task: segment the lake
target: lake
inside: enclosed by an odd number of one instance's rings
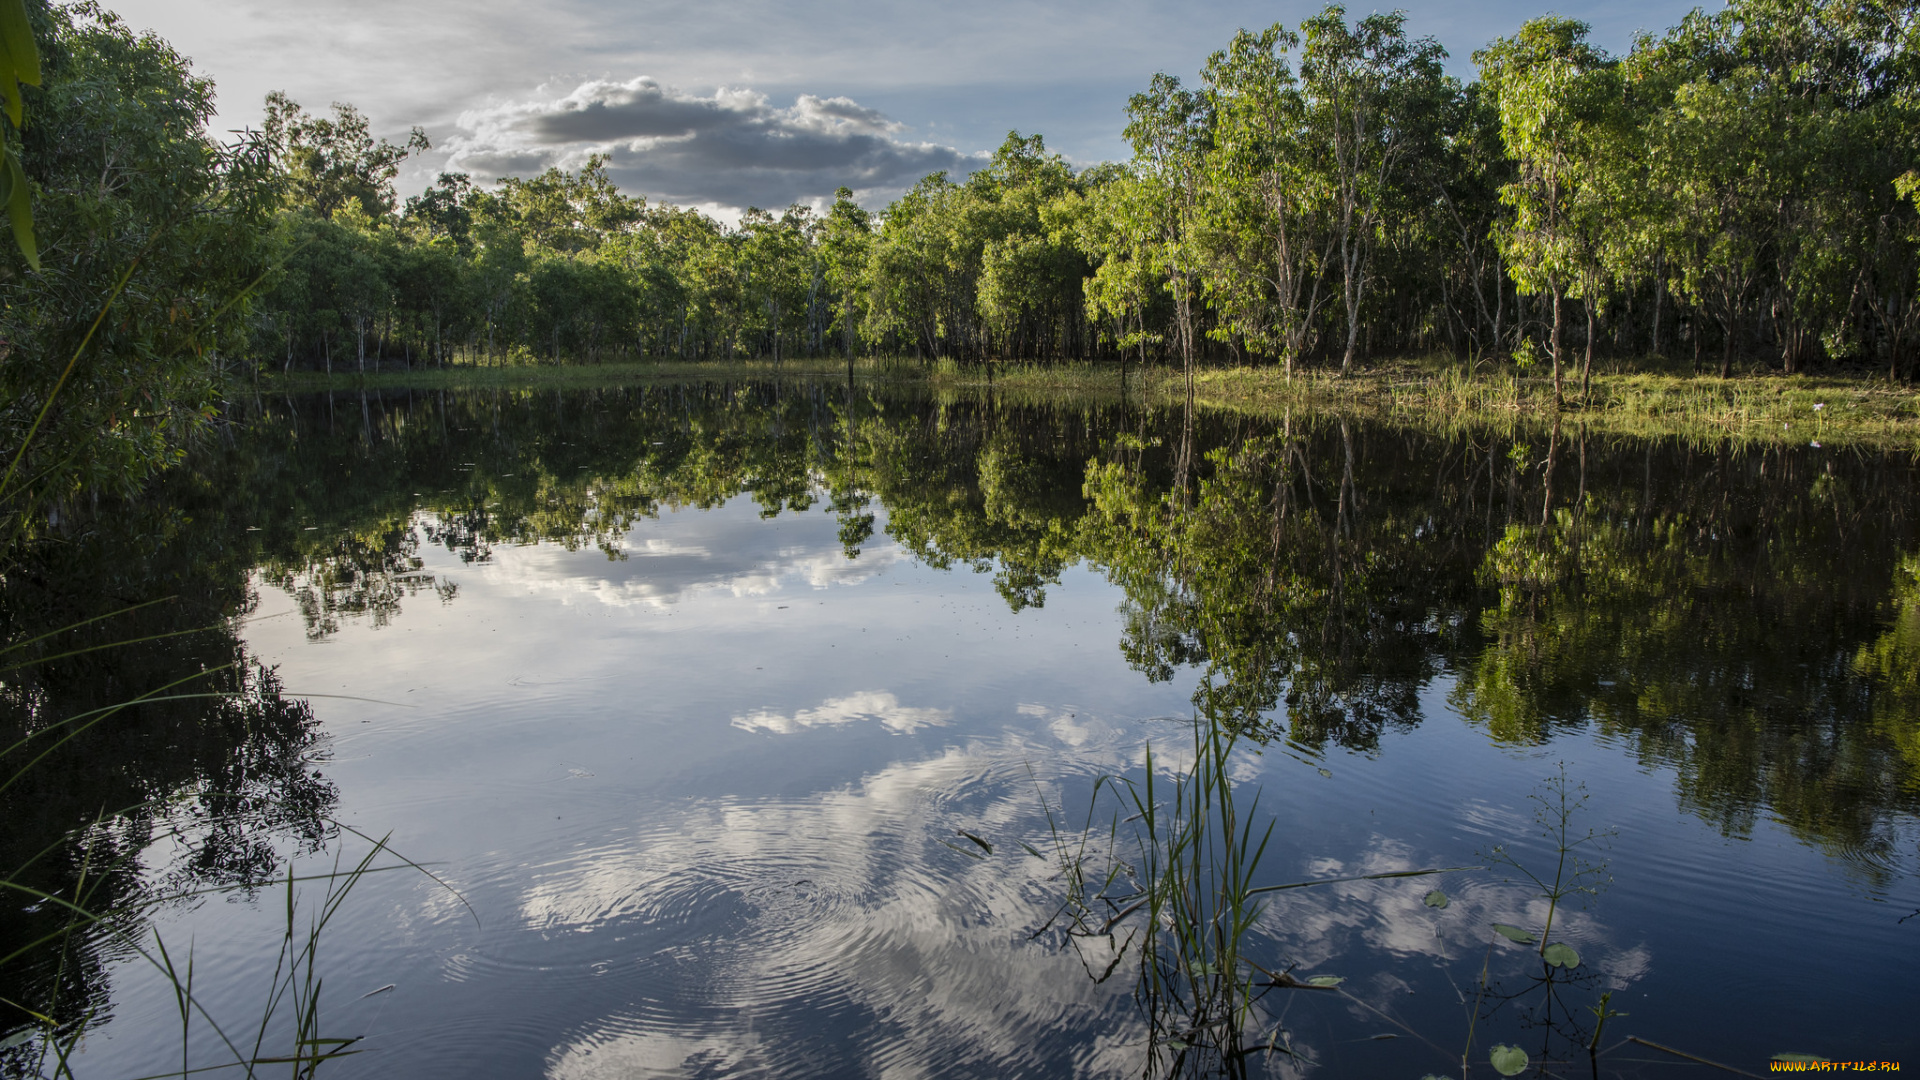
[[[61,1046],[79,1077],[140,1077],[289,1054],[300,1037],[353,1040],[321,1075],[545,1077],[795,1076],[1456,1075],[1510,1045],[1552,1075],[1764,1072],[1776,1052],[1884,1062],[1916,1057],[1920,995],[1920,466],[1914,457],[1817,445],[1702,445],[1557,428],[1437,429],[1320,415],[1269,417],[797,379],[580,391],[343,393],[252,400],[156,492],[124,511],[83,518],[0,582],[16,668],[5,673],[7,742],[79,715],[95,721],[0,791],[1,853],[32,888],[116,914],[71,935],[60,903],[18,901],[0,930],[0,998],[48,1004],[55,1037],[6,1012],[5,1076],[51,1075]],[[295,990],[268,1009],[290,923],[296,964],[311,936],[319,1005],[298,1029]],[[1223,878],[1242,890],[1229,964],[1219,963]],[[1234,801],[1178,818],[1195,782]],[[1212,928],[1181,940],[1178,908],[1189,901]],[[184,1007],[173,986],[190,957],[195,1003]]]

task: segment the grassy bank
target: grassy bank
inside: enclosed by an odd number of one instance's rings
[[[591,364],[472,366],[326,374],[308,371],[262,376],[261,390],[296,393],[374,389],[587,388],[626,385],[651,381],[729,378],[845,377],[847,363],[825,358],[779,362],[755,360],[703,362],[664,361]],[[864,378],[903,376],[916,377],[907,363],[870,357],[855,362],[856,374]]]
[[[1596,371],[1588,394],[1581,394],[1578,378],[1566,380],[1563,405],[1557,409],[1551,376],[1506,371],[1469,377],[1460,365],[1442,362],[1394,361],[1343,376],[1325,369],[1300,373],[1289,380],[1282,371],[1264,368],[1207,369],[1195,375],[1194,400],[1208,407],[1268,416],[1294,411],[1331,412],[1408,423],[1508,427],[1573,423],[1600,432],[1740,441],[1866,443],[1884,446],[1920,447],[1920,395],[1914,388],[1867,376],[1748,374],[1725,379],[1644,369]],[[1128,390],[1155,404],[1178,402],[1185,390],[1180,372],[1157,368],[1130,372]],[[1084,384],[1085,376],[1027,370],[1004,373],[996,382],[1008,390],[1034,391],[1056,383],[1064,392]],[[1117,375],[1107,374],[1107,385],[1118,387]]]
[[[1880,376],[1833,374],[1788,376],[1758,371],[1729,378],[1690,375],[1655,359],[1595,372],[1589,392],[1582,395],[1577,377],[1567,379],[1563,405],[1556,410],[1551,376],[1508,369],[1474,374],[1446,358],[1376,363],[1347,376],[1317,368],[1288,377],[1279,369],[1238,367],[1201,370],[1195,377],[1195,401],[1206,407],[1266,416],[1304,410],[1409,423],[1503,427],[1574,423],[1599,432],[1735,441],[1863,443],[1886,447],[1920,448],[1920,392]],[[821,358],[789,361],[655,362],[595,365],[472,367],[326,376],[314,373],[266,377],[260,388],[277,392],[378,389],[590,388],[687,379],[846,377],[846,363]],[[1028,398],[1125,396],[1148,405],[1175,405],[1184,397],[1184,380],[1174,368],[1104,365],[926,365],[910,359],[871,357],[855,361],[853,374],[862,381],[913,382],[962,397],[990,391]]]

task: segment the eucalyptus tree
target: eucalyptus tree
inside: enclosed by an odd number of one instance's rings
[[[311,115],[284,93],[276,90],[267,96],[262,133],[285,171],[289,194],[295,205],[308,206],[327,218],[349,205],[356,205],[368,218],[381,219],[393,214],[396,198],[393,185],[400,163],[413,154],[432,147],[423,129],[414,126],[404,144],[373,137],[367,118],[351,104],[334,103],[332,117]]]
[[[494,190],[480,193],[477,200],[484,213],[514,224],[531,243],[559,254],[572,255],[598,248],[607,238],[629,230],[641,222],[645,201],[622,193],[606,172],[604,156],[592,155],[578,171],[569,172],[552,166],[531,178],[503,177]]]
[[[1913,219],[1894,185],[1917,155],[1913,94],[1915,13],[1910,5],[1863,0],[1791,3],[1774,0],[1742,0],[1713,15],[1695,12],[1660,40],[1646,42],[1633,58],[1640,71],[1668,92],[1649,133],[1666,167],[1656,177],[1676,212],[1669,216],[1688,254],[1686,285],[1696,297],[1710,304],[1724,331],[1722,370],[1727,372],[1741,327],[1756,309],[1771,319],[1785,370],[1797,370],[1820,353],[1859,351],[1855,320],[1863,305],[1896,355],[1906,327],[1912,245],[1897,239]]]
[[[782,343],[797,318],[806,316],[810,272],[809,235],[813,226],[811,209],[796,204],[777,216],[757,208],[747,209],[737,234],[742,241],[737,249],[745,324],[768,344],[774,363],[782,360]]]
[[[1436,233],[1444,237],[1438,246],[1446,255],[1439,281],[1445,313],[1473,344],[1476,360],[1491,357],[1504,348],[1509,327],[1508,276],[1497,230],[1505,215],[1499,196],[1501,189],[1514,180],[1514,167],[1502,143],[1498,107],[1485,86],[1476,81],[1461,88],[1452,98],[1438,153],[1425,163],[1423,188],[1430,198]]]
[[[957,336],[972,310],[971,282],[966,278],[958,240],[948,223],[956,214],[955,204],[965,196],[942,171],[924,178],[889,207],[874,238],[867,273],[868,295],[866,333],[872,340],[904,335],[917,354],[930,358],[940,355],[942,342]]]
[[[1207,292],[1220,313],[1221,332],[1237,335],[1254,354],[1282,356],[1289,377],[1309,346],[1323,302],[1330,298],[1329,275],[1337,260],[1336,189],[1329,181],[1331,157],[1311,126],[1308,103],[1293,74],[1287,52],[1299,46],[1299,37],[1277,24],[1258,34],[1239,31],[1228,48],[1211,56],[1203,75],[1215,129],[1206,160],[1204,207]]]
[[[830,319],[827,329],[838,332],[847,360],[851,364],[861,325],[864,321],[868,263],[874,239],[872,215],[858,204],[851,189],[843,186],[836,190],[834,202],[820,222],[816,241],[827,290]]]
[[[1167,297],[1155,256],[1157,249],[1155,190],[1125,165],[1105,164],[1082,172],[1078,189],[1067,191],[1041,208],[1042,221],[1056,241],[1069,243],[1088,260],[1088,272],[1080,284],[1087,318],[1096,325],[1108,319],[1106,337],[1123,357],[1127,350],[1137,349],[1144,364],[1149,346],[1161,347],[1166,343]]]
[[[1206,156],[1212,141],[1212,114],[1204,94],[1183,88],[1177,78],[1158,72],[1147,91],[1132,96],[1126,109],[1130,121],[1124,132],[1133,149],[1132,171],[1144,197],[1126,201],[1123,206],[1142,218],[1129,224],[1129,231],[1151,238],[1143,250],[1173,303],[1173,333],[1191,394],[1204,255],[1198,238]]]
[[[1355,358],[1377,234],[1405,182],[1411,159],[1430,150],[1432,116],[1446,89],[1440,64],[1446,52],[1433,38],[1409,39],[1404,30],[1405,13],[1372,14],[1349,27],[1344,8],[1336,3],[1301,24],[1306,42],[1299,70],[1310,122],[1327,156],[1326,182],[1332,198],[1347,333],[1341,366],[1347,372]]]
[[[1501,190],[1501,200],[1515,212],[1500,234],[1511,277],[1524,294],[1548,293],[1551,304],[1550,354],[1557,402],[1563,398],[1564,302],[1570,291],[1578,291],[1590,306],[1600,287],[1600,242],[1609,224],[1596,193],[1603,156],[1617,147],[1604,135],[1619,97],[1619,65],[1585,40],[1589,26],[1576,20],[1547,16],[1527,21],[1513,37],[1500,39],[1475,55],[1483,82],[1498,104],[1502,138],[1519,174]]]
[[[1079,331],[1086,321],[1081,284],[1090,267],[1085,255],[1046,224],[1045,207],[1080,189],[1075,174],[1063,158],[1047,151],[1042,136],[1011,132],[986,167],[968,179],[968,233],[980,246],[975,299],[983,330],[990,332],[1001,355],[1052,356],[1076,347],[1084,337]]]

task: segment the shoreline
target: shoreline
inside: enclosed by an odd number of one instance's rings
[[[1884,375],[1748,373],[1725,378],[1650,370],[1611,364],[1594,372],[1591,395],[1581,396],[1577,374],[1564,379],[1564,407],[1555,411],[1551,376],[1505,370],[1470,377],[1453,361],[1400,360],[1374,364],[1346,376],[1316,367],[1289,378],[1278,368],[1210,368],[1195,372],[1193,401],[1204,408],[1281,419],[1297,410],[1414,425],[1484,428],[1575,426],[1600,433],[1746,443],[1868,445],[1878,448],[1920,450],[1920,388],[1891,384]],[[638,362],[616,364],[473,367],[368,373],[266,375],[257,383],[260,392],[305,393],[367,390],[582,389],[717,379],[846,379],[845,362],[796,361]],[[852,365],[856,382],[917,386],[960,397],[1008,393],[1035,399],[1133,399],[1152,407],[1178,406],[1185,394],[1179,369],[1106,364],[1007,364],[992,368],[866,357]]]

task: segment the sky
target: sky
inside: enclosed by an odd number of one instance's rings
[[[221,131],[259,123],[264,95],[278,88],[314,111],[337,101],[358,105],[379,132],[399,141],[414,124],[425,128],[435,149],[409,162],[398,183],[403,194],[421,190],[443,169],[466,171],[478,181],[578,165],[591,153],[607,154],[611,176],[628,192],[733,218],[746,206],[822,205],[843,184],[877,210],[927,173],[943,169],[958,177],[974,168],[1013,130],[1044,135],[1048,146],[1079,165],[1124,157],[1125,101],[1160,70],[1188,79],[1240,28],[1299,22],[1319,9],[1317,0],[1168,2],[1137,0],[903,0],[891,4],[842,0],[281,0],[107,0],[131,26],[165,38],[217,83]],[[1589,21],[1598,45],[1624,51],[1638,30],[1662,31],[1693,6],[1680,0],[1583,1],[1552,9],[1516,0],[1469,3],[1426,1],[1407,8],[1409,30],[1446,46],[1454,74],[1470,76],[1472,51],[1546,10]]]

